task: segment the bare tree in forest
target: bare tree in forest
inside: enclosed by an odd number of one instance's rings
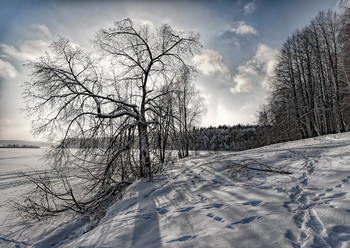
[[[349,61],[345,55],[349,49],[348,36],[349,24],[347,8],[345,8],[341,17],[334,11],[321,12],[313,19],[309,25],[300,31],[295,32],[284,44],[277,59],[278,63],[275,69],[274,76],[270,78],[271,91],[270,100],[259,115],[261,124],[270,122],[275,134],[279,133],[277,141],[311,137],[331,133],[347,131],[350,120],[349,89],[348,76]]]
[[[194,75],[193,69],[186,67],[182,68],[181,76],[178,80],[177,84],[179,89],[175,91],[175,99],[174,110],[175,116],[173,124],[172,137],[178,152],[179,157],[182,158],[189,156],[189,152],[191,140],[191,130],[198,121],[201,114],[205,109],[202,98],[200,97],[198,92],[190,82],[191,82]]]
[[[157,106],[158,114],[156,117],[156,130],[154,134],[155,144],[157,152],[156,153],[161,163],[166,160],[166,151],[170,149],[173,150],[177,150],[179,158],[183,158],[189,156],[189,152],[191,140],[191,129],[198,123],[200,116],[205,110],[205,106],[202,99],[193,84],[191,83],[196,75],[196,71],[192,67],[184,66],[179,69],[174,78],[171,78],[171,82],[164,91],[169,92],[169,94],[163,96],[158,99],[159,102]],[[161,115],[164,118],[160,118]]]
[[[54,170],[54,177],[28,176],[36,186],[35,197],[29,197],[21,207],[31,215],[42,216],[51,212],[59,212],[69,209],[81,212],[87,211],[117,192],[121,187],[134,178],[152,177],[153,172],[150,153],[149,135],[150,129],[157,125],[155,119],[167,117],[158,112],[159,99],[173,95],[172,79],[177,77],[178,69],[184,67],[191,68],[191,57],[200,51],[199,35],[191,33],[187,36],[182,32],[175,31],[167,24],[154,31],[147,25],[135,26],[131,20],[126,19],[115,23],[114,27],[99,30],[93,42],[95,48],[91,53],[84,52],[82,48],[62,38],[51,44],[52,52],[38,61],[30,62],[27,66],[32,70],[32,81],[24,83],[24,94],[27,104],[26,113],[32,118],[34,117],[33,127],[36,134],[46,134],[52,140],[59,140],[59,146],[51,151],[48,155]],[[75,149],[71,149],[74,144]]]

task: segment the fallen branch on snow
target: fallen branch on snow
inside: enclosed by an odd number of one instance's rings
[[[231,176],[235,176],[239,173],[243,173],[242,172],[251,170],[264,172],[268,172],[282,174],[293,174],[293,173],[287,170],[278,169],[278,168],[266,165],[256,160],[252,159],[248,159],[244,160],[239,163],[231,161],[228,165],[229,168],[231,173]]]

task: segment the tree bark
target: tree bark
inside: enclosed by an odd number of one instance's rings
[[[147,126],[144,122],[140,122],[138,125],[139,143],[139,148],[140,168],[140,174],[141,178],[148,177],[149,179],[152,175],[151,170],[151,163],[149,151],[149,144],[147,132]]]

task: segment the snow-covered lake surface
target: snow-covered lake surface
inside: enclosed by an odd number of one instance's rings
[[[33,169],[39,170],[47,168],[41,160],[41,158],[45,151],[44,149],[38,149],[4,148],[0,148],[0,195],[1,193],[0,204],[1,210],[0,212],[1,220],[3,220],[4,214],[7,215],[7,211],[3,211],[3,207],[7,207],[7,200],[12,199],[16,199],[13,197],[18,197],[24,193],[23,190],[28,189],[27,181],[22,178],[18,178],[18,173],[21,171],[29,172],[35,170]]]
[[[0,203],[0,216],[2,223],[0,229],[0,247],[83,247],[87,248],[108,247],[241,247],[350,247],[350,133],[345,133],[274,145],[242,152],[211,154],[206,153],[176,162],[166,174],[155,176],[153,180],[142,180],[135,183],[127,189],[122,200],[111,206],[105,216],[95,228],[89,231],[89,219],[85,217],[70,222],[63,218],[54,218],[39,223],[35,221],[23,221],[9,212],[7,201],[24,193],[28,185],[15,177],[15,170],[27,169],[27,164],[41,168],[38,156],[26,150],[0,150],[0,188],[2,197]],[[229,176],[227,168],[246,159],[254,159],[266,165],[289,171],[294,174],[288,175],[257,172],[233,178]]]

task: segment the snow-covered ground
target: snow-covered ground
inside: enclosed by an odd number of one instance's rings
[[[8,204],[1,198],[0,217],[6,223],[0,227],[0,247],[83,247],[87,248],[140,247],[350,247],[350,132],[299,141],[289,142],[241,152],[214,154],[206,153],[179,161],[170,168],[167,174],[155,176],[153,180],[142,180],[135,183],[125,191],[123,199],[110,207],[106,215],[94,229],[90,230],[88,216],[69,222],[62,220],[62,224],[55,226],[60,222],[59,218],[51,219],[46,222],[24,222],[16,224],[19,219],[7,217]],[[254,159],[263,164],[292,172],[292,175],[262,172],[241,173],[236,177],[230,177],[229,170],[235,163],[239,163],[247,159]],[[5,160],[3,158],[0,162],[0,193],[5,196],[6,200],[18,195],[15,190],[23,190],[24,184],[10,184],[6,177],[11,171],[1,171]]]

